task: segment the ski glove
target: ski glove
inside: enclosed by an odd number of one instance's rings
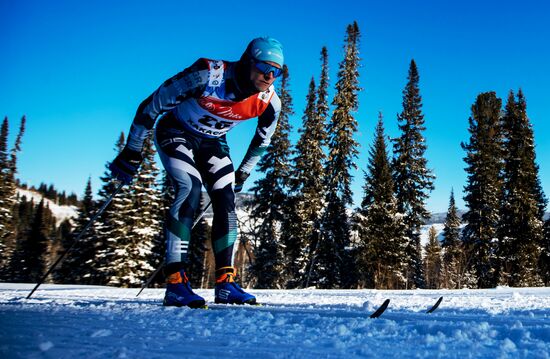
[[[137,172],[143,159],[143,158],[140,152],[124,147],[124,148],[109,166],[113,177],[117,179],[126,184],[130,183]]]
[[[251,174],[247,173],[246,173],[240,170],[237,170],[235,173],[235,181],[234,192],[237,193],[241,192],[243,188],[244,183],[249,176]]]

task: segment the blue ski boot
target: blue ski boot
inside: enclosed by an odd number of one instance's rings
[[[178,307],[187,306],[191,308],[201,308],[205,306],[205,299],[194,293],[190,285],[189,280],[184,270],[182,268],[181,270],[168,276],[167,281],[166,291],[163,303],[164,306],[176,306]]]
[[[217,270],[216,271],[217,278],[215,288],[215,303],[228,304],[247,304],[256,305],[256,298],[252,295],[244,291],[235,281],[236,271],[234,267],[224,267]]]

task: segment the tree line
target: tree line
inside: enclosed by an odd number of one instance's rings
[[[298,288],[314,286],[320,288],[486,288],[498,285],[535,286],[550,285],[550,224],[544,218],[547,201],[540,182],[535,155],[534,136],[522,90],[510,93],[504,106],[494,92],[481,93],[473,104],[469,121],[469,141],[462,144],[468,180],[464,188],[466,211],[460,218],[452,189],[442,235],[439,239],[434,228],[430,229],[428,243],[423,247],[420,240],[421,230],[430,215],[425,206],[435,178],[424,156],[427,148],[419,72],[414,59],[410,63],[407,81],[402,94],[402,110],[397,117],[400,135],[390,140],[385,132],[383,113],[378,115],[373,143],[368,144],[369,157],[364,169],[363,199],[357,208],[352,208],[351,170],[355,168],[360,144],[356,139],[359,104],[360,31],[356,21],[346,28],[343,59],[339,63],[333,98],[329,99],[329,60],[327,47],[321,48],[319,81],[311,78],[297,143],[292,146],[290,120],[294,115],[289,69],[285,66],[278,92],[282,103],[279,123],[268,150],[257,166],[263,177],[256,181],[241,206],[249,215],[239,219],[240,233],[235,263],[245,284],[258,288]],[[145,160],[134,182],[119,194],[87,233],[83,236],[49,280],[54,282],[130,286],[140,285],[161,262],[164,252],[162,233],[164,215],[174,196],[166,173],[160,173],[154,159],[155,151],[150,141],[145,148]],[[2,280],[34,282],[72,241],[116,186],[107,168],[101,179],[102,184],[95,201],[89,178],[75,221],[57,224],[44,202],[37,204],[16,196],[16,155],[20,148],[25,122],[24,118],[13,150],[7,150],[7,118],[0,143],[2,185],[0,189],[1,271]],[[188,268],[194,287],[212,286],[214,265],[209,245],[210,224],[204,219],[193,229]],[[114,150],[117,154],[126,142],[122,133],[115,143]],[[44,186],[43,194],[56,192]]]
[[[77,195],[74,192],[67,195],[66,191],[61,191],[57,190],[53,184],[48,184],[41,182],[38,187],[32,186],[29,187],[26,183],[22,183],[16,178],[16,183],[19,188],[36,192],[40,194],[45,198],[60,206],[79,206],[80,202]]]

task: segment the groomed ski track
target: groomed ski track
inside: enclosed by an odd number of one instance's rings
[[[29,300],[25,299],[33,284],[0,284],[0,358],[320,358],[549,358],[550,348],[550,288],[501,288],[486,290],[424,290],[402,291],[366,290],[250,290],[264,304],[260,307],[213,305],[213,290],[196,290],[209,302],[210,310],[167,307],[161,306],[163,289],[146,289],[139,297],[135,297],[139,289],[122,289],[109,287],[44,285]],[[381,318],[369,319],[369,315],[377,309],[387,297],[392,300]],[[442,295],[444,299],[438,309],[430,314],[425,313]]]

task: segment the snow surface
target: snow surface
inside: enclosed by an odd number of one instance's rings
[[[0,357],[5,358],[438,358],[550,358],[550,288],[501,288],[486,290],[424,290],[402,291],[366,290],[251,290],[264,305],[260,307],[211,305],[209,310],[168,307],[161,306],[163,289],[147,289],[136,299],[137,290],[94,286],[43,285],[29,300],[25,299],[33,285],[0,283]],[[369,319],[368,315],[386,298],[392,299],[389,308],[379,319]],[[440,308],[431,314],[424,313],[441,296],[445,297]],[[195,290],[212,304],[213,289]]]

